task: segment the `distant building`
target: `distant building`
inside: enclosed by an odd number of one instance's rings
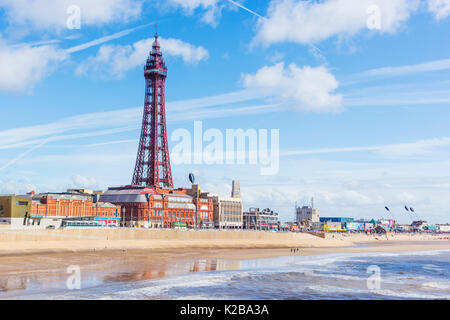
[[[411,231],[417,232],[421,232],[427,230],[429,225],[427,222],[428,221],[413,221],[411,225]]]
[[[96,195],[97,197],[105,192],[101,190],[97,190],[85,189],[81,188],[79,189],[67,189],[66,193],[82,195],[89,195],[94,196],[94,200]]]
[[[243,205],[241,197],[240,189],[240,185],[239,181],[233,181],[231,197],[222,197],[216,194],[209,193],[205,196],[213,201],[214,214],[213,215],[215,228],[224,229],[243,229]]]
[[[320,225],[320,213],[318,209],[313,208],[309,206],[304,206],[302,207],[297,207],[296,210],[296,222],[300,225],[305,227],[308,228],[318,229]]]
[[[232,193],[231,197],[234,198],[241,198],[240,185],[240,181],[234,180],[232,182]]]
[[[401,224],[402,225],[397,225],[397,231],[400,232],[407,232],[411,231],[411,225],[407,225]]]
[[[383,228],[388,232],[390,231],[394,231],[396,227],[396,221],[391,219],[379,219],[381,220],[377,221],[377,224]]]
[[[347,231],[370,232],[375,228],[375,223],[372,222],[372,220],[366,219],[357,219],[359,220],[350,221],[345,223],[345,227]]]
[[[348,223],[352,223],[354,222],[354,218],[340,217],[321,217],[320,220],[320,229],[323,231],[327,231],[334,232],[338,231],[340,232],[347,231],[346,226]]]
[[[223,229],[242,229],[243,225],[243,208],[242,199],[238,198],[228,197],[221,197],[212,193],[207,196],[213,201],[214,207],[214,223],[216,228]]]
[[[278,213],[273,211],[268,208],[261,210],[258,208],[249,208],[249,210],[243,213],[243,228],[249,230],[278,230],[279,226]]]
[[[81,188],[82,189],[67,189],[67,193],[76,194],[90,194],[90,195],[94,194],[94,190],[89,189],[85,189]]]
[[[437,232],[446,233],[450,233],[450,225],[448,224],[439,224],[437,225],[436,226]]]
[[[25,196],[5,195],[0,195],[0,224],[8,225],[16,227],[22,226],[24,222],[27,218],[30,212],[31,202],[31,198]]]

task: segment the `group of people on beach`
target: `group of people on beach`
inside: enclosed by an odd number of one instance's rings
[[[291,253],[295,253],[300,251],[300,248],[291,248],[290,251],[291,249]]]

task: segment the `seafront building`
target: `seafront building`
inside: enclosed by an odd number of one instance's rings
[[[374,220],[363,219],[359,219],[359,220],[350,221],[345,223],[345,227],[346,231],[361,232],[368,232],[372,231],[375,227],[376,223]]]
[[[0,195],[0,224],[4,225],[17,226],[22,225],[25,218],[29,213],[31,206],[31,198],[26,196],[6,195]]]
[[[337,232],[335,231],[341,232],[346,231],[346,223],[350,223],[354,221],[354,219],[353,218],[343,217],[320,217],[320,231]]]
[[[265,231],[274,230],[278,230],[280,225],[278,218],[278,215],[279,214],[268,208],[261,210],[258,208],[249,208],[249,210],[243,213],[243,228],[247,230],[261,230]]]
[[[124,186],[126,187],[109,188],[105,193],[99,196],[101,201],[109,202],[121,207],[122,213],[122,218],[121,225],[125,227],[154,228],[211,228],[213,219],[213,204],[212,200],[205,197],[197,186],[192,189],[169,189],[138,186]]]
[[[241,198],[226,197],[222,197],[216,194],[211,194],[211,193],[207,196],[213,201],[214,207],[214,224],[215,228],[222,229],[242,229],[243,225],[243,204]]]
[[[302,226],[309,229],[319,229],[320,225],[320,213],[319,209],[314,208],[311,206],[304,206],[300,207],[296,207],[296,221],[299,226]]]
[[[210,193],[205,194],[206,198],[211,199],[213,203],[213,215],[214,227],[218,229],[243,229],[243,204],[241,196],[240,187],[240,182],[235,179],[232,183],[232,188],[231,197],[223,197],[216,194]]]
[[[34,228],[38,229],[49,228],[57,228],[63,226],[118,226],[121,219],[120,207],[112,204],[95,201],[92,195],[86,194],[60,193],[53,193],[37,194],[32,193],[21,196],[10,195],[0,196],[0,223],[9,225],[13,228]]]
[[[440,224],[436,225],[436,231],[442,233],[450,233],[450,224]]]

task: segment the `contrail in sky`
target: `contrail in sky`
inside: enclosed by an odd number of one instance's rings
[[[243,5],[232,0],[226,0],[229,2],[239,7],[256,16],[260,18],[264,19],[266,18],[257,13],[244,6]]]
[[[49,141],[51,139],[45,139],[40,143],[29,149],[21,154],[16,158],[10,161],[6,164],[4,166],[0,167],[0,171],[4,170],[26,156],[27,155],[33,151],[41,147]]]
[[[155,23],[149,23],[140,26],[125,30],[115,33],[111,35],[96,39],[80,45],[69,48],[65,50],[68,53],[72,53],[84,50],[89,48],[95,46],[114,40],[128,35],[137,30],[148,26],[153,24]]]

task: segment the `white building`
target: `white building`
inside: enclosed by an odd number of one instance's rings
[[[450,233],[450,225],[448,224],[444,225],[437,225],[437,232],[448,233]]]
[[[232,192],[231,197],[222,197],[216,194],[208,194],[207,197],[213,199],[214,209],[214,224],[216,228],[223,229],[243,229],[243,205],[241,197],[240,189],[240,185],[239,181],[233,181]]]
[[[223,229],[241,229],[243,225],[243,208],[242,199],[238,198],[226,197],[221,197],[212,193],[207,196],[213,200],[214,208],[214,223],[216,228]]]

